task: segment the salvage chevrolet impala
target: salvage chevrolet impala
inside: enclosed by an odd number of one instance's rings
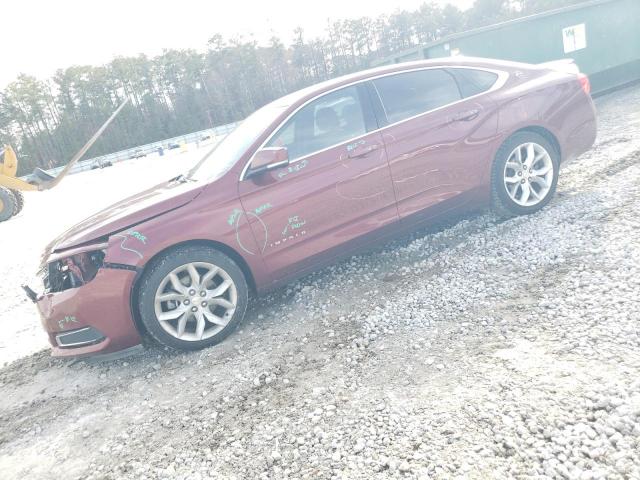
[[[174,349],[199,349],[222,341],[242,321],[250,296],[259,294],[380,241],[454,213],[490,207],[503,216],[531,214],[545,206],[555,194],[560,164],[590,149],[596,137],[596,120],[587,77],[568,61],[536,65],[477,59],[451,58],[387,66],[334,79],[285,96],[256,111],[190,171],[92,216],[54,240],[45,251],[42,266],[44,292],[35,298],[55,356],[73,356],[115,352],[138,344],[144,335]]]

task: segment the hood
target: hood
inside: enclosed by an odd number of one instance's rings
[[[168,181],[119,202],[95,214],[71,228],[58,237],[47,246],[42,260],[46,260],[50,253],[86,244],[116,232],[121,231],[154,217],[183,206],[192,201],[204,188],[205,184],[192,182]]]

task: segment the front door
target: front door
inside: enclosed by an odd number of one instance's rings
[[[265,147],[286,147],[289,155],[289,165],[241,180],[239,187],[241,201],[260,251],[252,253],[261,255],[276,281],[309,269],[333,256],[341,250],[355,246],[363,236],[398,219],[390,173],[381,134],[375,131],[377,127],[366,90],[359,85],[344,88],[324,95],[308,103],[287,120],[266,143]]]

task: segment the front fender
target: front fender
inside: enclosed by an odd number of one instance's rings
[[[144,269],[151,260],[176,245],[197,241],[208,241],[217,243],[234,252],[244,261],[250,271],[256,286],[260,290],[272,281],[265,268],[262,257],[241,205],[239,199],[225,201],[212,195],[203,194],[185,208],[175,210],[141,223],[129,229],[113,234],[109,238],[105,259],[106,263],[127,265],[140,270]]]

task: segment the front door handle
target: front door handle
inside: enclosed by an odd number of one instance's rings
[[[463,121],[470,121],[476,119],[479,115],[481,110],[477,109],[471,109],[473,110],[469,110],[461,112],[453,116],[451,120],[452,122]]]
[[[378,144],[373,144],[367,145],[361,144],[351,149],[348,153],[348,158],[356,158],[364,156],[378,149],[382,145]]]

